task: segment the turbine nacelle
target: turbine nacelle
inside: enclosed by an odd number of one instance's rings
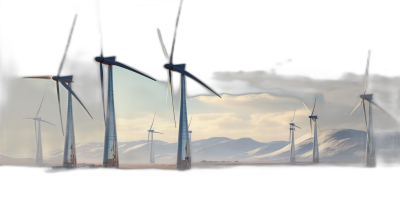
[[[73,82],[73,76],[71,75],[69,76],[52,76],[52,80],[56,81],[61,80],[67,83],[69,83]]]
[[[317,116],[309,116],[309,118],[314,119],[318,119]]]
[[[154,132],[154,130],[148,130],[148,132]]]
[[[360,95],[360,98],[364,99],[368,101],[372,100],[373,96],[373,94],[362,94],[364,95]]]

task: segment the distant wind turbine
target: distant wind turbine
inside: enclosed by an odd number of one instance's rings
[[[297,126],[293,123],[294,121],[295,115],[295,111],[297,110],[294,110],[294,114],[290,124],[290,132],[289,141],[291,144],[290,161],[291,163],[295,163],[296,162],[295,159],[295,150],[294,133],[295,129],[294,127],[300,128],[301,130],[301,128]]]
[[[313,163],[319,163],[319,155],[318,142],[318,138],[317,127],[319,128],[321,132],[323,132],[322,131],[317,123],[317,119],[318,119],[317,115],[314,115],[315,105],[316,105],[316,101],[317,95],[315,98],[313,109],[311,113],[304,102],[303,103],[303,104],[307,110],[310,116],[309,115],[310,121],[310,130],[312,135],[312,122],[314,122],[314,126],[313,149]]]
[[[169,62],[163,66],[168,70],[168,83],[171,95],[172,108],[174,117],[175,125],[176,127],[176,123],[174,109],[172,87],[172,71],[179,72],[181,75],[181,86],[180,95],[181,97],[180,108],[179,133],[178,138],[177,161],[177,169],[182,170],[189,169],[191,166],[189,158],[187,152],[190,152],[189,138],[187,118],[186,93],[186,83],[185,78],[188,77],[192,79],[205,87],[215,94],[220,97],[217,93],[208,86],[193,75],[185,70],[185,64],[173,64],[173,58],[176,36],[180,13],[183,0],[181,0],[175,27],[174,37],[172,45],[171,55],[169,56],[163,42],[161,33],[159,29],[157,30],[162,49],[165,56]]]
[[[372,109],[372,105],[376,106],[377,108],[381,110],[394,119],[392,116],[380,107],[372,100],[373,98],[373,94],[366,94],[367,86],[368,82],[369,68],[370,55],[370,51],[368,51],[367,66],[366,65],[365,76],[365,83],[364,94],[360,96],[361,100],[359,102],[353,110],[350,115],[352,115],[355,110],[362,104],[363,106],[364,119],[365,121],[367,137],[366,150],[366,166],[369,167],[375,167],[376,165],[376,159],[374,143],[373,138],[373,128]],[[369,102],[369,113],[368,122],[367,119],[366,114],[365,101]]]
[[[152,129],[153,126],[156,113],[155,112],[153,119],[153,121],[149,130],[148,131],[148,138],[147,147],[149,143],[150,133],[151,135],[151,144],[150,159],[150,163],[155,163],[154,154],[153,136],[154,133],[164,134],[160,132],[156,132],[153,130]]]
[[[102,94],[103,112],[105,123],[105,129],[106,127],[105,135],[104,146],[103,167],[119,167],[118,151],[118,147],[116,125],[115,113],[114,98],[113,73],[112,65],[121,67],[141,75],[154,81],[156,81],[155,79],[143,73],[138,70],[121,63],[117,61],[115,56],[107,57],[103,57],[103,49],[102,36],[100,16],[100,11],[99,14],[99,26],[101,42],[101,51],[99,57],[95,57],[95,61],[99,62],[100,68],[100,77]],[[104,109],[104,95],[103,72],[103,64],[108,65],[108,78],[107,103],[107,107],[108,108]],[[98,4],[98,12],[100,8]]]
[[[34,118],[23,118],[26,119],[30,119],[34,120],[35,126],[35,137],[37,146],[36,161],[36,165],[42,165],[43,163],[42,141],[41,138],[41,122],[47,123],[51,125],[55,126],[55,125],[47,121],[41,119],[41,117],[38,117],[44,98],[45,94],[44,94],[42,98],[42,100],[36,115]],[[36,126],[36,122],[38,122],[38,126]],[[38,132],[37,130],[38,128]]]

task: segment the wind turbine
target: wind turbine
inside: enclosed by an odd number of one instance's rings
[[[103,164],[104,167],[119,167],[118,150],[117,138],[116,125],[115,113],[114,98],[113,73],[112,65],[121,67],[134,72],[152,80],[156,81],[155,79],[135,69],[117,61],[116,60],[116,56],[107,57],[103,57],[103,49],[102,36],[100,16],[99,17],[99,24],[101,43],[101,49],[100,56],[95,57],[95,61],[99,62],[100,68],[100,77],[102,94],[103,112],[105,123],[106,130],[105,131],[104,149]],[[104,107],[104,96],[103,73],[103,64],[108,65],[108,74],[107,107],[105,111]]]
[[[172,71],[179,72],[181,75],[181,79],[180,100],[181,98],[180,107],[179,133],[178,138],[177,161],[177,169],[182,170],[189,169],[191,165],[188,153],[190,150],[189,138],[187,118],[186,93],[186,83],[185,78],[188,77],[192,79],[205,87],[215,94],[220,97],[217,93],[193,75],[185,70],[185,64],[173,64],[173,57],[178,23],[182,4],[183,0],[181,0],[175,27],[174,37],[172,45],[171,55],[169,57],[163,41],[161,33],[159,29],[157,30],[159,39],[165,56],[169,62],[163,66],[168,70],[168,88],[170,89],[172,106],[175,124],[176,127],[176,124],[173,101],[172,84]]]
[[[154,123],[155,115],[156,114],[155,112],[153,119],[153,121],[149,130],[147,131],[149,132],[148,135],[148,141],[147,146],[149,142],[150,133],[151,135],[151,146],[150,159],[150,163],[155,163],[154,154],[153,136],[154,133],[164,134],[160,132],[154,132],[156,131],[152,130],[152,127]]]
[[[79,102],[93,120],[92,114],[91,116],[89,112],[83,104],[82,102],[72,89],[70,84],[73,82],[73,75],[60,76],[66,59],[69,47],[71,45],[72,35],[73,35],[77,19],[78,19],[78,13],[75,13],[71,28],[69,32],[67,43],[65,46],[63,55],[62,56],[59,66],[58,65],[57,75],[53,76],[49,75],[35,76],[26,76],[21,78],[28,78],[43,79],[52,80],[56,81],[57,91],[58,103],[58,107],[60,114],[61,131],[64,137],[64,131],[63,127],[61,111],[60,96],[59,83],[65,87],[68,91],[70,95],[71,93],[75,98]]]
[[[311,113],[304,102],[303,103],[303,104],[307,110],[310,116],[309,115],[310,121],[310,130],[312,135],[312,122],[314,122],[314,126],[313,151],[313,163],[319,163],[319,157],[318,140],[317,127],[319,128],[321,132],[323,132],[322,131],[317,123],[317,119],[318,119],[317,115],[314,115],[314,111],[316,103],[316,101],[317,95],[315,98],[313,109]]]
[[[45,94],[44,94],[42,98],[42,100],[36,115],[34,118],[24,118],[26,119],[30,119],[34,120],[35,126],[35,137],[37,146],[36,161],[36,165],[42,165],[43,163],[42,141],[41,138],[41,122],[47,123],[51,125],[55,126],[55,125],[47,121],[41,119],[41,117],[38,117],[44,98]],[[36,126],[36,124],[38,121],[38,126]],[[38,128],[38,132],[37,130]]]
[[[296,162],[295,159],[295,150],[294,133],[295,129],[294,127],[300,128],[301,130],[301,128],[297,126],[293,123],[295,116],[295,111],[297,110],[294,110],[294,114],[290,124],[290,132],[289,141],[291,144],[290,161],[290,163],[294,163]]]
[[[370,55],[370,51],[368,51],[367,66],[366,65],[365,78],[365,83],[364,94],[360,95],[361,100],[359,102],[353,110],[350,115],[352,115],[355,110],[362,104],[363,106],[364,119],[365,121],[367,137],[366,150],[366,166],[369,167],[375,167],[376,165],[376,160],[374,143],[373,138],[373,128],[372,109],[372,105],[376,106],[376,107],[384,112],[388,115],[393,118],[393,117],[380,107],[372,100],[373,98],[373,94],[366,94],[367,86],[368,82],[369,68]],[[369,114],[368,121],[367,121],[365,105],[365,101],[369,102]]]

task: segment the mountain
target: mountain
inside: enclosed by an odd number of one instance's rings
[[[18,165],[31,166],[35,166],[36,160],[37,159],[27,158],[12,158],[2,155],[0,155],[0,164],[5,165]]]
[[[268,152],[279,149],[288,144],[288,142],[279,142],[265,143],[256,141],[250,138],[232,139],[224,137],[213,137],[213,138],[194,141],[192,143],[192,162],[200,162],[201,160],[216,161],[232,161],[247,158],[246,153],[253,151],[248,155],[253,155],[257,150],[261,152]],[[147,144],[147,140],[138,140],[140,141],[122,142],[118,142],[120,164],[149,163],[150,150],[146,148],[151,146]],[[92,163],[101,164],[103,157],[103,142],[87,142],[76,144],[77,158],[77,163]],[[156,163],[176,163],[176,159],[177,143],[169,143],[157,140],[154,140],[155,159]],[[63,154],[63,150],[57,149],[44,154],[44,162],[48,164],[61,163]]]
[[[266,163],[277,162],[289,162],[290,146],[288,142],[282,141],[277,141],[266,143],[256,141],[250,138],[232,139],[224,137],[214,137],[214,138],[192,141],[192,162],[199,162],[203,160],[212,161],[225,161],[258,162]],[[349,129],[337,129],[322,132],[318,136],[319,141],[320,163],[326,162],[333,163],[341,162],[364,163],[365,159],[366,133],[367,132]],[[388,162],[396,161],[400,153],[398,150],[400,135],[398,132],[380,132],[374,134],[375,145],[378,162],[381,160]],[[147,140],[138,140],[140,141],[122,142],[118,142],[120,164],[130,164],[149,163],[149,153]],[[102,164],[104,147],[102,142],[84,142],[76,145],[78,163],[89,163]],[[177,143],[168,143],[154,139],[155,159],[156,163],[171,164],[176,163],[176,159]],[[309,133],[295,140],[296,152],[296,161],[301,162],[312,162],[312,154],[313,140]],[[63,149],[49,150],[44,152],[44,163],[47,165],[61,165],[63,157]],[[35,159],[13,159],[8,157],[4,157],[5,164],[25,165],[34,165]]]
[[[349,129],[335,129],[323,132],[318,134],[319,148],[319,154],[320,162],[341,162],[364,163],[365,159],[366,141],[366,133],[367,132]],[[388,160],[397,150],[399,133],[381,132],[379,133],[374,133],[375,146],[377,158],[378,159]],[[313,140],[309,133],[295,140],[295,147],[296,161],[301,162],[308,162],[312,161],[312,154]],[[289,162],[290,149],[290,145],[288,145],[276,151],[260,155],[256,155],[246,158],[245,161],[258,162]]]

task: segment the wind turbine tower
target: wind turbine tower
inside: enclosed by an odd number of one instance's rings
[[[39,165],[43,165],[43,152],[42,148],[41,129],[41,122],[47,123],[51,125],[55,126],[55,125],[51,123],[41,119],[41,117],[38,117],[43,101],[45,94],[44,94],[42,98],[42,100],[37,113],[35,117],[33,118],[24,118],[26,119],[30,119],[34,120],[35,126],[35,137],[37,146],[36,161],[36,165],[41,166]],[[35,124],[38,123],[38,126]]]
[[[68,103],[67,122],[66,129],[65,142],[64,149],[63,166],[68,167],[76,167],[76,147],[75,140],[74,125],[73,116],[72,99],[72,95],[69,91],[68,96]],[[71,83],[68,83],[68,85],[71,89]]]
[[[317,119],[318,119],[317,115],[314,115],[314,111],[316,103],[316,100],[317,96],[315,97],[314,106],[312,111],[311,113],[303,101],[303,104],[307,110],[310,116],[309,115],[310,121],[310,130],[312,135],[312,122],[314,122],[314,126],[313,149],[313,163],[319,163],[319,155],[318,142],[318,138],[317,127],[319,128],[321,132],[322,132],[317,123]]]
[[[117,61],[115,56],[107,57],[103,57],[103,48],[101,26],[101,21],[99,23],[101,43],[101,49],[100,56],[95,57],[95,61],[99,62],[100,68],[100,76],[102,95],[103,108],[103,112],[105,123],[105,134],[104,143],[103,166],[106,167],[119,167],[118,150],[117,136],[116,123],[115,113],[114,98],[113,73],[113,65],[121,67],[134,72],[152,80],[156,81],[155,79],[143,73],[138,70],[121,63]],[[107,98],[107,107],[104,111],[104,96],[103,73],[103,64],[108,65],[108,73],[107,77],[108,81]],[[100,15],[98,20],[100,21]],[[100,12],[100,6],[99,9]]]
[[[220,97],[217,93],[196,77],[185,70],[185,64],[173,64],[173,58],[175,42],[180,13],[183,0],[181,0],[177,18],[176,23],[171,53],[170,57],[169,57],[162,39],[162,36],[160,30],[157,30],[159,39],[165,56],[169,62],[163,66],[168,70],[168,81],[169,87],[171,94],[172,107],[175,121],[174,107],[173,105],[172,82],[172,70],[181,74],[180,105],[179,133],[178,136],[177,161],[177,170],[183,170],[190,169],[191,165],[190,156],[190,150],[189,137],[187,113],[186,96],[186,82],[185,80],[187,76],[203,86],[208,89],[215,94]]]
[[[377,108],[381,110],[394,119],[392,116],[380,107],[372,100],[373,98],[373,94],[366,94],[367,86],[368,82],[369,68],[370,54],[370,50],[368,53],[367,64],[365,74],[365,83],[364,94],[360,95],[361,100],[359,102],[351,113],[350,115],[352,115],[355,110],[362,104],[363,106],[363,111],[366,128],[367,137],[366,150],[366,166],[369,167],[375,167],[376,165],[376,159],[374,143],[373,138],[373,128],[372,105],[376,106]],[[365,101],[369,102],[368,108],[369,114],[368,118],[367,120]]]
[[[290,159],[290,163],[294,163],[296,162],[295,159],[295,148],[294,135],[295,127],[300,128],[301,130],[301,128],[297,126],[293,123],[295,115],[295,111],[297,110],[294,110],[294,114],[290,124],[290,132],[289,141],[291,144]]]
[[[150,163],[155,163],[154,154],[153,136],[154,133],[162,134],[164,133],[158,132],[154,132],[156,131],[152,130],[152,127],[154,123],[155,115],[156,114],[155,112],[153,119],[153,121],[149,130],[148,131],[148,141],[147,146],[149,143],[149,139],[151,134],[151,144],[150,159]]]

